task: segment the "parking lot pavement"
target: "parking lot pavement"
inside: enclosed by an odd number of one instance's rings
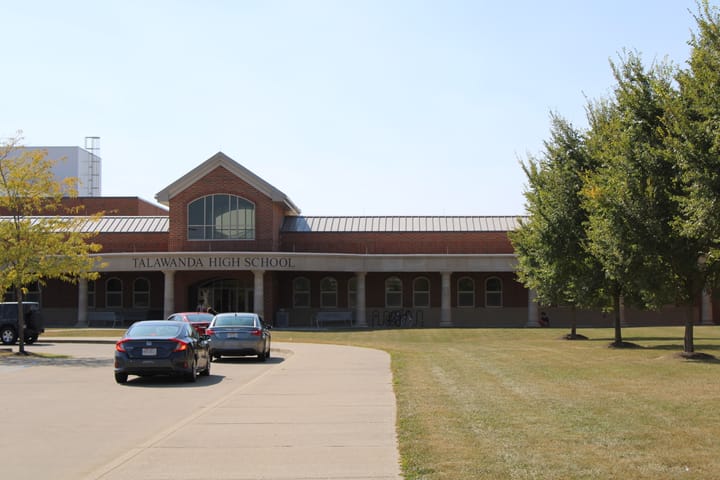
[[[4,401],[16,414],[3,428],[0,445],[5,457],[3,475],[9,478],[164,479],[401,479],[395,428],[395,405],[388,354],[377,350],[341,346],[298,344],[273,344],[273,357],[263,364],[252,359],[226,359],[212,364],[212,374],[193,384],[166,378],[131,378],[127,385],[116,385],[112,376],[112,345],[54,344],[47,339],[32,349],[73,354],[58,365],[10,363],[0,359],[0,378]]]

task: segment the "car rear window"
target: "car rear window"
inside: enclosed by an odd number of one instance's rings
[[[214,317],[215,316],[211,314],[207,314],[200,313],[196,314],[188,314],[187,317],[189,321],[194,322],[210,322]]]
[[[215,326],[255,326],[255,321],[254,317],[250,316],[244,316],[232,315],[222,316],[223,315],[215,317]]]
[[[174,337],[179,335],[183,327],[175,325],[134,325],[127,331],[126,337],[130,338],[149,337]]]

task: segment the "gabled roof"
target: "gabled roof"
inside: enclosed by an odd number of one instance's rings
[[[380,233],[395,232],[505,232],[515,230],[519,225],[519,217],[511,216],[391,216],[327,217],[297,216],[295,217],[285,217],[282,229],[283,233],[341,233],[374,232]]]
[[[296,215],[300,213],[300,209],[282,192],[249,170],[233,160],[222,152],[218,152],[207,160],[164,189],[157,193],[155,197],[158,202],[164,205],[169,205],[170,199],[177,195],[220,166],[225,168],[244,182],[250,185],[268,197],[274,202],[280,202],[285,204],[290,214]]]

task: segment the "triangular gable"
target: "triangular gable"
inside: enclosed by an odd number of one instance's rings
[[[280,202],[285,204],[292,215],[300,215],[300,209],[282,192],[249,170],[233,160],[222,152],[218,152],[207,160],[156,194],[155,198],[160,203],[167,206],[171,198],[185,190],[217,168],[221,166],[244,182],[250,185],[268,197],[274,202]]]

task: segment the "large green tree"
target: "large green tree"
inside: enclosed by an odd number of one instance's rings
[[[588,148],[592,156],[600,162],[600,166],[587,180],[584,192],[585,204],[589,212],[588,235],[591,250],[599,259],[606,274],[620,286],[625,304],[644,309],[657,309],[668,304],[686,306],[686,321],[685,352],[693,352],[692,330],[694,306],[704,286],[705,269],[700,259],[702,255],[701,246],[694,238],[681,234],[676,225],[683,214],[680,200],[684,193],[681,167],[672,149],[668,148],[669,131],[667,117],[678,95],[673,83],[673,68],[664,62],[646,69],[637,53],[630,53],[612,68],[617,82],[612,98],[591,108]]]
[[[587,241],[583,226],[587,219],[587,214],[581,204],[580,192],[583,186],[583,177],[595,168],[594,161],[587,153],[582,133],[573,128],[571,124],[557,114],[551,114],[551,138],[544,142],[544,152],[540,158],[531,157],[522,165],[528,182],[525,193],[528,216],[520,221],[519,228],[509,234],[518,259],[517,275],[525,287],[535,290],[539,304],[570,306],[574,308],[606,306],[607,300],[605,280],[597,260],[586,249]],[[576,336],[576,326],[573,315],[571,338]]]
[[[95,279],[98,275],[94,270],[97,259],[90,254],[100,251],[100,245],[92,242],[94,234],[81,231],[80,224],[84,219],[64,215],[71,212],[63,210],[62,196],[76,196],[77,179],[73,178],[57,181],[52,171],[55,160],[48,159],[44,151],[23,149],[20,143],[22,139],[19,135],[0,144],[0,209],[5,216],[0,224],[0,293],[12,289],[18,302],[19,352],[24,353],[24,334],[25,322],[22,305],[27,286],[38,283],[42,284],[48,279],[57,279],[74,282],[81,278]]]

